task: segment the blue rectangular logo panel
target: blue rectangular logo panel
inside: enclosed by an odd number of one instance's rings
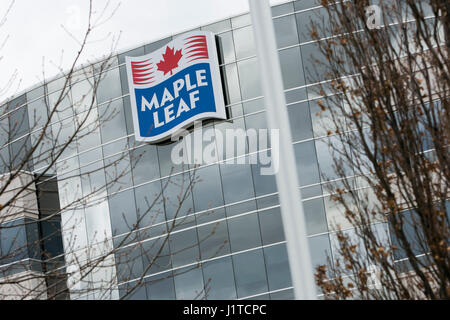
[[[163,47],[149,54],[139,57],[126,57],[126,63],[136,141],[159,142],[167,139],[178,130],[192,125],[194,121],[209,118],[226,119],[226,114],[214,36],[211,32],[201,31],[186,34],[173,40]]]

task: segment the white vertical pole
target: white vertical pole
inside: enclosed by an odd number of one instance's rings
[[[260,69],[261,81],[265,102],[268,124],[270,129],[279,129],[279,169],[276,175],[276,180],[278,188],[284,229],[287,242],[287,248],[292,279],[296,299],[303,300],[317,300],[313,272],[306,233],[303,208],[300,198],[300,194],[290,128],[282,82],[281,71],[277,50],[269,0],[249,0],[252,23]]]

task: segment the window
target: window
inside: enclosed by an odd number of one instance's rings
[[[174,283],[173,279],[172,272],[167,272],[169,273],[165,273],[150,277],[148,279],[146,282],[146,287],[148,299],[153,300],[175,300],[175,292]]]
[[[10,165],[9,148],[5,145],[10,142],[9,141],[8,133],[9,131],[9,123],[8,118],[2,118],[4,119],[0,119],[0,174],[6,172],[11,171],[7,169]]]
[[[195,215],[195,219],[197,224],[202,224],[204,223],[213,221],[224,218],[226,216],[225,213],[225,208],[216,208],[218,209],[214,209],[207,211],[202,212]]]
[[[232,252],[236,252],[260,246],[261,244],[261,238],[258,217],[257,213],[254,213],[243,216],[234,218],[228,220],[228,224],[230,239],[230,243]]]
[[[333,167],[335,158],[338,159],[343,157],[337,152],[333,150],[336,149],[344,153],[343,147],[344,149],[341,139],[345,139],[345,137],[340,138],[339,136],[333,136],[325,138],[316,140],[317,158],[318,158],[320,170],[322,181],[332,180],[335,179],[340,178]],[[353,175],[352,170],[347,164],[344,158],[343,165],[344,174],[347,176]]]
[[[28,257],[27,248],[27,242],[26,229],[24,223],[26,222],[22,219],[11,222],[3,223],[0,229],[0,240],[1,264],[7,264],[16,261],[24,259]]]
[[[227,105],[227,109],[226,109],[229,114],[229,117],[230,119],[238,117],[243,115],[243,113],[242,104],[234,104],[236,105],[228,106]]]
[[[294,10],[297,11],[303,10],[318,6],[320,5],[320,0],[298,0],[294,2]]]
[[[219,222],[213,223],[198,227],[198,235],[200,244],[201,256],[202,260],[209,259],[223,255],[228,254],[230,250],[227,221],[224,220]]]
[[[108,203],[104,201],[100,203],[86,208],[85,211],[87,231],[88,239],[90,244],[103,241],[107,238],[111,238],[111,227],[110,223]]]
[[[412,251],[416,255],[422,254],[426,251],[430,250],[426,247],[428,242],[420,239],[425,239],[423,233],[423,228],[420,224],[420,218],[418,214],[413,210],[408,210],[401,213],[403,221],[402,227],[403,231]],[[389,227],[391,230],[390,234],[392,240],[392,244],[397,246],[399,249],[394,251],[394,256],[396,260],[403,259],[407,258],[403,245],[401,245],[401,241],[397,238],[395,230],[392,229],[395,227],[390,224]],[[447,215],[449,212],[447,208]]]
[[[294,11],[294,7],[292,2],[287,3],[271,7],[272,15],[274,17],[286,14],[291,13]]]
[[[30,131],[29,128],[29,121],[28,114],[26,106],[22,107],[18,108],[20,109],[13,111],[9,116],[8,114],[9,121],[9,125],[10,141],[11,141],[20,137],[26,134]]]
[[[130,168],[130,160],[128,154],[121,154],[104,159],[107,188],[108,194],[110,194],[124,189],[131,186],[132,182]]]
[[[75,132],[74,122],[72,118],[67,119],[62,121],[63,122],[58,122],[52,125],[52,134],[54,138],[55,136],[56,141],[56,145],[60,147],[67,145],[67,148],[64,150],[59,159],[63,159],[70,156],[74,155],[77,151],[76,139],[74,138],[70,144],[68,144],[69,140],[74,136]],[[60,150],[59,148],[56,150]]]
[[[323,21],[328,29],[331,27],[328,25],[328,14],[326,8],[320,8],[318,9],[310,10],[296,14],[296,17],[299,35],[300,41],[301,43],[313,40],[313,37],[311,36],[312,22],[319,25],[322,25]],[[311,0],[309,1],[309,4],[303,5],[310,7],[319,5],[321,4],[313,4]],[[325,37],[327,34],[323,32],[318,35],[321,38]],[[316,30],[319,32],[322,30]]]
[[[357,235],[354,229],[343,230],[344,235],[348,237],[351,244],[356,245],[356,254],[361,261],[368,261],[367,254],[367,250],[361,237]],[[389,246],[389,239],[387,227],[387,224],[383,223],[375,224],[370,226],[373,232],[376,236],[379,244],[386,247]],[[331,248],[333,255],[334,261],[339,260],[341,264],[344,261],[339,251],[339,241],[335,232],[330,235]],[[397,256],[396,257],[396,253],[394,253],[394,258],[402,258]],[[348,270],[348,274],[352,274],[352,270]],[[397,254],[402,250],[396,250]],[[394,241],[393,244],[399,244]],[[417,251],[417,254],[422,253]],[[413,250],[418,248],[416,246]]]
[[[190,300],[199,299],[203,298],[205,294],[204,289],[202,270],[199,268],[194,266],[185,268],[175,271],[174,281],[175,285],[176,299],[179,300]]]
[[[44,95],[45,93],[45,86],[43,85],[31,90],[26,93],[26,97],[27,101],[31,101]]]
[[[294,150],[296,159],[297,167],[297,172],[299,180],[299,184],[302,186],[308,185],[320,182],[319,174],[316,155],[313,141],[309,141],[307,142],[299,143],[294,145]]]
[[[105,176],[105,172],[103,168],[103,161],[98,161],[98,162],[82,167],[80,171],[81,177],[81,183],[83,194],[86,198],[87,196],[92,197],[99,197],[106,196],[106,192],[105,187],[106,183]],[[101,151],[100,154],[101,157]]]
[[[231,31],[229,32],[222,33],[218,35],[217,36],[216,40],[217,39],[219,50],[219,64],[222,64],[232,62],[236,60],[234,48],[233,37],[233,35]]]
[[[231,24],[233,28],[237,28],[251,24],[251,21],[250,14],[244,14],[239,16],[231,18]]]
[[[262,249],[252,251],[243,253],[233,256],[233,260],[235,271],[236,285],[238,298],[241,298],[269,291],[268,290],[267,280]]]
[[[257,57],[237,62],[239,73],[239,80],[242,96],[242,100],[244,100],[257,97],[262,95],[262,91],[260,81],[260,76],[258,62],[256,58]]]
[[[264,246],[265,245],[280,242],[285,240],[280,208],[274,208],[262,211],[259,213],[259,217],[261,228],[261,233]]]
[[[84,209],[74,209],[72,210],[66,210],[61,213],[61,224],[63,239],[63,244],[66,252],[73,252],[82,253],[84,256],[85,250],[79,250],[86,247],[88,242],[87,238]],[[72,262],[73,256],[70,254],[66,254],[66,264],[68,265]],[[85,257],[78,256],[78,259],[84,260]]]
[[[164,203],[164,199],[162,193],[160,180],[138,187],[134,190],[135,194],[137,210],[138,223],[140,228],[149,227],[153,225],[165,221]],[[151,234],[151,236],[156,236],[160,234]]]
[[[109,197],[109,204],[110,210],[111,224],[113,232],[113,236],[125,233],[129,233],[135,228],[137,220],[136,214],[136,210],[134,198],[133,190],[128,190],[113,195]]]
[[[251,174],[251,168],[249,164],[221,164],[220,167],[221,172],[225,203],[231,203],[246,199],[253,198],[254,196],[252,175]]]
[[[144,46],[142,46],[128,51],[124,53],[118,55],[118,63],[121,64],[125,63],[125,57],[127,56],[132,57],[141,56],[145,54],[144,50]]]
[[[172,37],[168,37],[159,40],[146,45],[145,46],[144,48],[145,54],[150,53],[161,48],[166,45],[166,44],[172,40]]]
[[[190,183],[190,177],[189,173],[184,173],[162,180],[162,185],[164,197],[164,203],[166,212],[166,216],[167,220],[176,218],[181,220],[177,223],[181,223],[185,216],[194,212],[191,188]]]
[[[60,121],[69,117],[73,116],[73,107],[70,92],[66,89],[63,94],[59,91],[52,93],[47,96],[48,100],[49,115],[53,111],[55,111],[51,120],[54,121]]]
[[[233,270],[232,262],[230,257],[224,257],[226,258],[217,259],[203,264],[203,272],[205,287],[207,294],[207,299],[214,300],[222,299],[227,300],[236,299],[236,291]]]
[[[301,193],[302,199],[306,199],[318,196],[322,196],[322,186],[320,185],[312,185],[314,186],[304,187],[301,189]]]
[[[252,27],[247,25],[246,27],[240,28],[233,31],[233,36],[235,44],[236,56],[237,60],[244,58],[252,56],[256,53],[255,49],[255,45]]]
[[[286,289],[288,290],[283,290],[278,292],[272,293],[270,295],[270,299],[273,300],[293,300],[295,299],[294,290],[292,289]]]
[[[314,135],[317,137],[323,136],[327,136],[328,132],[335,133],[336,131],[336,127],[333,121],[332,115],[330,109],[336,107],[331,104],[326,104],[325,100],[321,100],[326,107],[326,111],[322,111],[317,101],[319,100],[313,100],[315,101],[310,101],[311,115],[313,126],[314,131]],[[341,121],[345,121],[343,118]],[[337,110],[332,111],[336,112]]]
[[[128,77],[126,69],[126,65],[121,65],[119,68],[120,77],[120,81],[122,90],[122,95],[128,94],[129,92]]]
[[[259,113],[245,116],[246,127],[249,129],[268,129],[267,121],[266,119],[266,115],[267,114],[264,112]]]
[[[250,129],[255,130],[258,137],[257,139],[248,138],[249,142],[249,152],[253,152],[257,150],[262,150],[266,149],[271,146],[270,137],[270,132],[267,130],[266,136],[267,140],[267,143],[263,143],[262,137],[264,137],[262,133],[260,133],[258,129],[268,129],[267,121],[265,112],[249,115],[245,117],[245,121],[247,129],[250,130]]]
[[[283,82],[284,88],[288,89],[304,85],[305,83],[303,75],[303,71],[300,52],[300,47],[295,47],[293,48],[286,49],[279,51],[280,60]]]
[[[143,269],[142,254],[141,249],[139,244],[134,244],[124,248],[120,248],[116,250],[115,255],[115,263],[117,267],[117,275],[119,282],[123,282],[132,280],[143,276]]]
[[[258,209],[260,209],[274,206],[279,205],[278,193],[274,195],[266,196],[257,200],[257,205]]]
[[[115,155],[121,151],[124,152],[128,152],[128,142],[126,138],[122,138],[113,142],[107,143],[108,144],[102,146],[103,153],[105,158],[109,157],[111,155]]]
[[[261,165],[259,160],[257,164],[252,164],[251,166],[253,175],[255,191],[256,197],[263,195],[277,192],[277,188],[275,175],[261,175],[261,168],[268,168],[274,164],[270,163],[269,165]],[[267,152],[267,156],[270,160],[271,154],[271,149]],[[265,150],[261,152],[266,152]]]
[[[230,19],[225,19],[227,20],[224,20],[214,23],[201,27],[201,30],[206,30],[216,33],[217,33],[232,29],[231,28],[231,23]]]
[[[168,241],[164,242],[167,236],[163,236],[153,240],[148,240],[142,243],[142,255],[144,269],[147,275],[160,272],[167,270],[171,268],[171,258],[169,250],[169,246]]]
[[[196,228],[184,231],[171,234],[169,239],[172,256],[172,263],[174,268],[180,266],[190,264],[199,261],[200,256],[198,244],[199,244]]]
[[[234,63],[221,67],[222,81],[225,87],[225,104],[230,104],[235,103],[241,100],[241,95],[239,85],[239,81],[237,67],[236,63]]]
[[[278,245],[264,248],[264,254],[269,286],[269,290],[271,291],[289,287],[292,286],[292,283],[290,275],[290,271],[287,252],[286,244],[280,244]]]
[[[247,201],[228,206],[226,208],[226,215],[229,217],[235,215],[252,211],[256,210],[256,201],[254,200],[250,200],[248,201]]]
[[[37,222],[33,219],[24,218],[25,225],[24,225],[26,236],[26,240],[25,244],[27,251],[28,257],[35,259],[41,259],[41,244],[44,245],[43,241],[40,241],[39,230],[39,225],[43,224]],[[42,235],[47,230],[42,229]],[[51,267],[51,263],[48,263],[47,267]],[[39,268],[42,266],[37,265],[35,267]],[[44,240],[50,240],[49,238]],[[14,254],[18,254],[15,251]],[[46,252],[47,255],[50,252]],[[57,253],[62,253],[61,251]]]
[[[265,110],[264,104],[264,100],[263,98],[260,98],[256,99],[249,101],[243,103],[243,109],[245,114],[253,113],[259,111]]]
[[[122,91],[120,81],[120,75],[119,70],[120,69],[117,68],[104,72],[103,72],[101,80],[100,80],[96,94],[98,104],[100,104],[122,95]]]
[[[195,173],[195,181],[193,185],[193,193],[194,199],[195,211],[201,211],[223,205],[222,187],[220,181],[219,165],[213,165],[198,169]]]
[[[119,286],[119,294],[122,299],[127,300],[147,300],[146,287],[141,284],[139,286],[137,282],[131,282],[133,283],[129,283],[122,285]]]
[[[222,143],[222,145],[216,144],[218,155],[219,160],[223,160],[237,156],[244,155],[247,151],[248,147],[247,144],[247,140],[244,136],[244,139],[233,137],[234,148],[229,150],[233,153],[231,155],[227,153],[227,143]],[[245,125],[244,118],[238,118],[240,119],[235,119],[231,121],[224,121],[215,125],[215,129],[219,131],[222,135],[222,136],[225,141],[227,130],[228,129],[240,129],[245,130]],[[230,141],[231,144],[231,137],[230,140],[227,139],[226,141]]]
[[[305,201],[303,203],[305,217],[306,229],[308,235],[322,233],[328,231],[326,218],[324,206],[322,197],[318,199],[316,199]]]
[[[76,205],[78,200],[82,198],[82,193],[81,180],[79,176],[67,177],[66,175],[65,177],[60,175],[58,178],[58,187],[60,199],[61,207],[63,208],[67,206],[71,206]],[[70,175],[76,174],[73,171]]]
[[[83,80],[76,83],[71,87],[71,90],[73,102],[73,107],[76,114],[82,112],[87,111],[92,108],[95,108],[96,102],[94,95],[94,79],[90,78],[90,79]]]
[[[311,119],[310,115],[308,102],[300,103],[288,106],[288,113],[292,135],[293,142],[308,139],[313,137],[312,130]]]
[[[307,44],[301,46],[301,53],[302,53],[306,82],[308,84],[319,82],[325,80],[330,79],[329,71],[327,66],[328,62],[325,56],[321,52],[319,46],[320,44],[316,42]]]
[[[127,130],[127,134],[130,135],[130,134],[134,134],[134,127],[132,113],[131,105],[129,96],[125,96],[127,97],[123,97],[123,105],[125,118]],[[132,136],[132,137],[134,141],[134,136]],[[131,143],[130,146],[133,146]]]
[[[351,223],[346,219],[344,214],[345,208],[338,202],[333,201],[331,196],[325,196],[324,199],[329,230],[337,230],[338,225],[343,229],[352,227]],[[343,195],[347,198],[347,203],[351,204],[353,202],[350,196]]]
[[[161,177],[169,176],[182,171],[188,169],[188,164],[174,164],[171,159],[172,148],[176,148],[177,145],[186,143],[181,139],[177,142],[172,142],[166,145],[158,145],[157,150],[159,161],[160,171]]]
[[[102,139],[103,143],[122,137],[127,135],[126,124],[124,115],[122,99],[119,99],[114,101],[98,107],[99,120],[101,127]]]
[[[159,167],[157,153],[157,149],[155,145],[144,144],[143,146],[132,150],[130,150],[130,154],[133,176],[134,185],[139,185],[139,184],[159,178]]]
[[[285,92],[286,102],[287,104],[299,101],[306,100],[307,98],[306,88],[300,88],[296,89]]]
[[[89,112],[84,112],[75,116],[75,121],[77,121],[76,128],[81,128],[78,134],[78,151],[81,152],[101,145],[100,129],[98,129],[99,123],[97,109],[94,109]],[[84,121],[84,123],[81,127],[81,125]]]
[[[317,236],[308,238],[309,246],[310,251],[313,270],[315,270],[317,266],[322,265],[327,265],[327,257],[331,257],[331,253],[329,235],[327,234]]]
[[[11,163],[13,168],[18,168],[24,161],[28,160],[23,169],[24,170],[32,171],[33,163],[31,157],[27,156],[32,149],[31,144],[31,138],[29,134],[27,136],[17,141],[12,142],[10,145],[10,155]]]
[[[42,97],[30,103],[28,103],[28,112],[29,126],[31,129],[35,129],[41,126],[42,126],[48,121],[47,106],[45,102],[45,97]]]

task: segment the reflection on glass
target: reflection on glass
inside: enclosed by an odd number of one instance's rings
[[[259,69],[258,63],[256,58],[253,58],[237,62],[239,73],[239,81],[242,95],[242,99],[244,100],[257,97],[262,95],[262,91],[261,87]]]
[[[261,231],[262,240],[264,245],[280,242],[285,240],[280,208],[274,208],[262,211],[259,214],[260,225]]]
[[[270,291],[277,290],[288,287],[292,286],[292,281],[291,281],[286,244],[281,244],[264,248],[264,254],[267,272],[269,288]]]
[[[315,150],[314,141],[309,141],[307,142],[299,143],[294,145],[294,150],[296,159],[297,167],[297,172],[300,185],[303,186],[312,184],[320,182],[319,174],[316,155]]]
[[[225,203],[231,203],[250,198],[254,197],[253,185],[253,181],[251,173],[251,168],[249,164],[221,164],[220,167],[222,178],[222,183]]]
[[[111,228],[109,211],[109,207],[107,201],[102,202],[91,206],[85,209],[87,232],[89,243],[95,243],[104,241],[106,239],[110,239],[112,235],[111,234]]]
[[[279,51],[280,61],[284,88],[288,89],[304,85],[304,79],[300,51],[300,47],[295,47]]]
[[[121,96],[122,94],[119,69],[116,68],[111,70],[104,72],[98,86],[97,93],[96,91],[98,105],[100,104],[117,97]]]
[[[233,270],[232,262],[230,257],[226,257],[224,258],[218,259],[208,262],[203,265],[203,271],[205,287],[207,293],[206,298],[212,300],[222,299],[227,300],[236,299],[236,291]]]
[[[200,268],[194,266],[181,269],[175,271],[174,279],[176,296],[176,300],[189,300],[200,299],[205,296],[202,272]]]
[[[294,15],[291,15],[279,18],[273,20],[275,31],[275,35],[278,48],[281,48],[293,45],[298,43],[297,27],[295,17]]]
[[[235,270],[237,292],[238,298],[249,296],[268,291],[268,287],[263,255],[262,250],[258,249],[233,256],[233,262]]]
[[[218,222],[205,225],[198,228],[198,235],[200,243],[201,256],[202,260],[209,259],[230,253],[230,250],[228,232],[227,221],[223,220]]]
[[[237,60],[244,58],[256,55],[254,39],[253,32],[251,25],[243,28],[237,29],[233,31],[233,36],[235,44],[236,56]]]
[[[257,213],[254,213],[243,216],[234,218],[228,220],[228,224],[230,239],[230,243],[232,252],[236,252],[256,247],[261,245],[261,239],[258,216]]]
[[[210,166],[198,169],[195,174],[196,178],[193,187],[193,193],[194,199],[195,211],[200,211],[208,209],[217,207],[223,205],[222,186],[221,188],[220,179],[219,166],[217,165]]]
[[[109,197],[109,203],[111,224],[113,233],[114,236],[125,233],[129,233],[134,230],[137,222],[136,211],[133,190],[128,190],[123,192],[117,193]]]

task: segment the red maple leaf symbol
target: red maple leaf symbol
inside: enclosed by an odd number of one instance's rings
[[[158,63],[157,64],[157,70],[164,72],[164,76],[165,75],[170,72],[171,76],[174,68],[178,67],[178,63],[182,56],[181,51],[181,49],[174,52],[174,48],[170,49],[167,45],[165,53],[163,53],[163,60],[162,60]]]

